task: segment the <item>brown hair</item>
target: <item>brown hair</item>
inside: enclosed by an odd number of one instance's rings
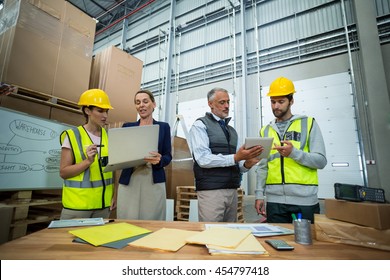
[[[82,106],[82,107],[81,109],[86,121],[85,123],[88,123],[89,117],[87,113],[85,111],[86,108],[90,109],[91,111],[97,106],[88,105],[90,106]]]
[[[134,97],[134,103],[136,103],[136,96],[140,93],[146,93],[149,97],[153,103],[155,103],[155,99],[153,93],[151,91],[147,90],[140,90],[138,91],[137,91]]]

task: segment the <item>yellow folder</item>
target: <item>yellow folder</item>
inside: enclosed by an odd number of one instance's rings
[[[146,233],[151,232],[150,230],[130,224],[126,223],[116,223],[107,225],[98,226],[68,231],[72,234],[95,246],[97,246],[135,236]]]
[[[186,239],[187,242],[190,243],[221,246],[230,248],[234,248],[238,246],[247,236],[251,234],[251,230],[234,229],[222,227],[212,227],[214,228],[207,229],[201,232]]]
[[[130,246],[153,249],[169,251],[177,251],[186,244],[186,238],[198,233],[197,231],[192,231],[176,229],[163,228],[161,229],[133,242],[129,243]]]
[[[265,254],[267,253],[263,246],[260,243],[252,234],[250,234],[236,247],[235,248],[231,248],[213,245],[207,245],[208,250],[209,249],[210,254]]]

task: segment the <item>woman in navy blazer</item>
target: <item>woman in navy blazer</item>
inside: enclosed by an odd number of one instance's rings
[[[122,170],[116,195],[117,207],[117,219],[123,219],[158,220],[165,220],[166,210],[166,178],[164,168],[172,161],[171,148],[171,137],[169,124],[164,122],[155,121],[152,115],[156,104],[153,94],[147,90],[140,90],[135,95],[134,100],[136,108],[140,118],[137,122],[124,123],[123,127],[139,126],[156,124],[159,125],[158,151],[150,151],[151,156],[144,159],[146,164],[135,167]]]

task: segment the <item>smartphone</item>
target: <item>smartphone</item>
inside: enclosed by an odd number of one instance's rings
[[[294,247],[288,244],[286,241],[277,239],[268,239],[270,240],[265,240],[266,243],[270,245],[277,250],[294,250]]]

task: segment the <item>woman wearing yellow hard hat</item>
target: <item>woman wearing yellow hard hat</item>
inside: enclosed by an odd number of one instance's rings
[[[81,108],[86,120],[85,124],[65,131],[60,135],[61,151],[60,176],[64,179],[62,197],[63,208],[60,219],[87,218],[99,217],[108,218],[110,214],[110,210],[115,205],[111,205],[114,191],[114,181],[112,172],[103,172],[102,169],[108,156],[108,140],[107,133],[103,126],[107,123],[109,109],[113,109],[110,103],[108,95],[102,89],[90,89],[81,94],[78,104]]]

